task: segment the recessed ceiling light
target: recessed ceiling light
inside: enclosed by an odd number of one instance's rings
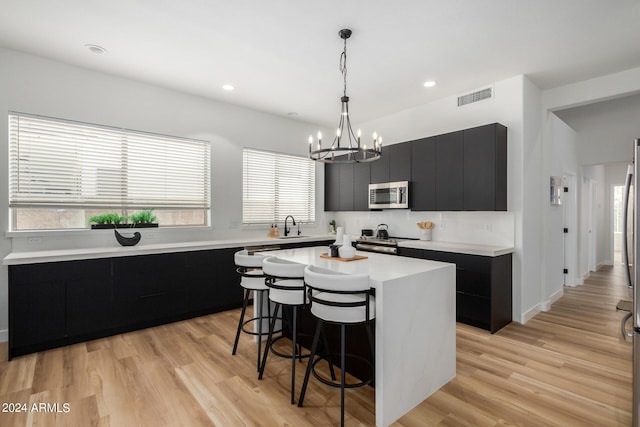
[[[437,82],[433,80],[429,80],[424,83],[424,87],[430,88],[435,86],[437,83]]]
[[[101,46],[93,44],[85,44],[84,46],[91,52],[99,55],[108,53],[107,52],[107,50]]]
[[[225,84],[221,87],[225,90],[228,91],[233,91],[235,89],[233,85],[229,84]]]

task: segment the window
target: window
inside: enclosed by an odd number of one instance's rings
[[[116,212],[125,216],[137,210],[153,209],[161,226],[190,225],[206,225],[208,220],[210,185],[210,144],[206,142],[18,113],[9,113],[9,206],[12,212],[12,230],[87,228],[89,216],[106,212]]]
[[[296,156],[249,149],[243,149],[243,224],[268,224],[284,220],[287,215],[293,215],[296,220],[306,223],[315,222],[315,163],[307,158]]]

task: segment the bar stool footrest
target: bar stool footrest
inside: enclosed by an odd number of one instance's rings
[[[274,338],[273,338],[270,350],[272,354],[282,358],[290,359],[292,358],[292,354],[285,354],[278,351],[274,348],[274,344],[279,340],[285,338],[289,338],[281,334],[281,336]],[[306,354],[296,355],[295,354],[295,358],[307,358],[311,355],[309,350]],[[310,336],[307,334],[298,334],[298,336]],[[296,344],[301,348],[302,348],[301,344]]]
[[[242,327],[242,332],[252,335],[256,336],[260,335],[264,336],[268,336],[269,332],[269,328],[268,325],[266,329],[261,333],[249,330],[245,328],[248,324],[261,319],[258,317],[254,317],[243,322]],[[277,317],[276,320],[281,320],[282,324],[281,328],[273,331],[273,333],[278,333],[282,332],[283,328],[286,324],[286,321],[283,320],[282,317]],[[262,320],[266,321],[271,322],[272,317],[262,316]]]
[[[316,379],[325,384],[332,387],[341,388],[341,384],[339,380],[335,381],[326,379],[316,372],[316,364],[322,361],[329,363],[329,357],[332,356],[340,357],[340,354],[335,353],[319,356],[312,362],[312,373]],[[351,353],[345,353],[345,359],[357,359],[369,366],[373,373],[373,364],[365,358]],[[373,375],[369,378],[356,383],[345,384],[344,388],[356,388],[371,384]],[[340,367],[336,364],[333,364],[334,367]]]

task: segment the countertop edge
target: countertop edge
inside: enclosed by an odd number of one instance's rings
[[[511,247],[496,246],[475,244],[451,242],[425,241],[404,241],[398,243],[398,247],[402,248],[406,248],[430,250],[444,252],[448,252],[472,255],[495,257],[507,254],[513,253],[515,249]]]
[[[307,237],[284,239],[273,238],[259,239],[217,240],[167,243],[125,247],[121,246],[91,248],[12,252],[3,258],[3,265],[7,266],[11,265],[34,264],[39,263],[69,261],[88,259],[111,258],[179,252],[183,252],[253,246],[269,246],[330,240],[336,237],[332,235],[308,236]]]

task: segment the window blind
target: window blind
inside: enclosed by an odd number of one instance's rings
[[[313,161],[303,157],[250,149],[243,149],[243,224],[267,224],[283,221],[287,215],[293,215],[296,220],[307,223],[315,221],[315,165]]]
[[[9,203],[11,208],[32,207],[77,208],[172,209],[209,209],[210,179],[210,146],[208,142],[166,136],[135,131],[10,112],[9,119]]]

